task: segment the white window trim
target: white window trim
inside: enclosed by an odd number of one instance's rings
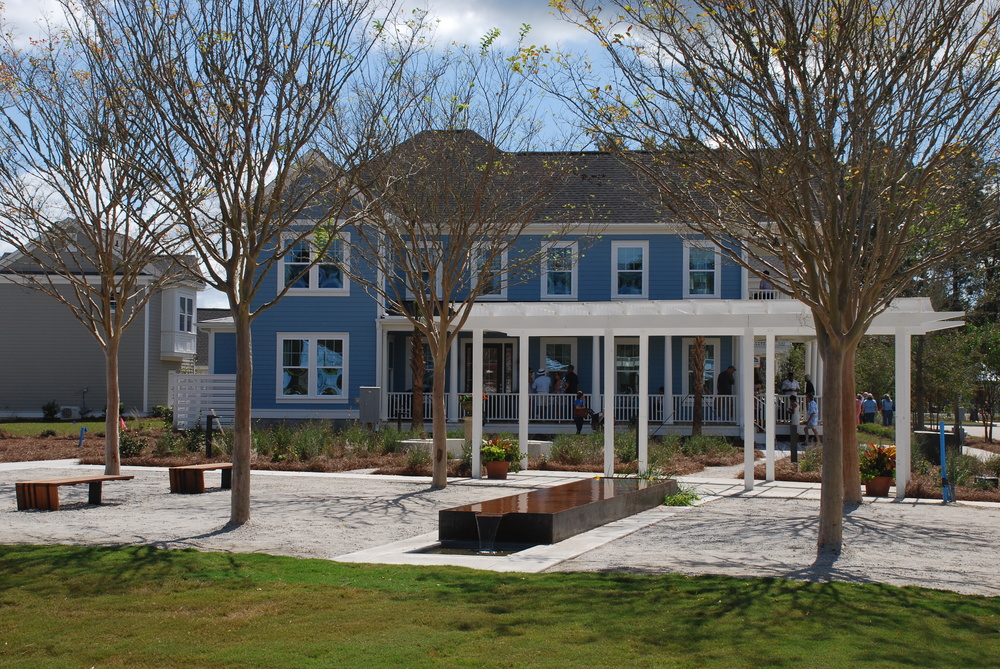
[[[508,276],[507,269],[508,259],[507,250],[503,250],[500,255],[499,259],[501,271],[500,274],[500,293],[484,294],[477,297],[477,301],[505,301],[507,298],[507,290]],[[478,282],[480,271],[480,260],[482,257],[482,252],[476,252],[474,259],[474,266],[475,274],[473,280]]]
[[[177,303],[178,311],[176,321],[178,327],[177,331],[188,334],[193,334],[197,332],[197,301],[194,294],[181,292],[177,296]],[[190,323],[190,327],[186,329],[180,326],[180,321],[185,315],[181,307],[184,300],[190,301],[191,311],[187,316]]]
[[[326,402],[331,403],[348,403],[350,391],[349,380],[349,334],[345,332],[279,332],[276,336],[276,380],[275,385],[276,401],[280,403]],[[317,349],[316,341],[322,339],[338,339],[343,341],[343,362],[342,385],[344,392],[341,396],[320,395],[312,394],[316,380],[315,376],[316,364],[315,357]],[[308,366],[309,372],[307,386],[311,394],[301,395],[283,395],[283,341],[291,339],[309,340],[309,356]]]
[[[341,232],[338,236],[341,241],[343,256],[340,266],[342,267],[343,287],[339,288],[320,288],[316,287],[318,283],[319,265],[324,263],[316,263],[311,266],[308,275],[309,286],[301,288],[289,288],[287,292],[288,296],[345,296],[350,294],[350,280],[347,273],[343,268],[350,267],[350,232]],[[277,292],[280,293],[284,289],[286,256],[279,259],[277,271]],[[287,234],[282,237],[282,244],[297,242],[299,235]]]
[[[571,360],[570,364],[578,368],[578,355],[576,338],[556,337],[541,337],[540,342],[539,351],[540,359],[539,363],[535,370],[547,367],[546,347],[548,344],[569,345],[571,353],[570,356]],[[564,370],[550,370],[553,371],[566,371]]]
[[[628,241],[620,240],[612,242],[611,271],[611,291],[612,299],[648,299],[649,289],[648,271],[649,259],[649,241]],[[638,294],[619,294],[618,289],[618,274],[619,274],[617,253],[620,248],[642,248],[642,292]]]
[[[683,295],[684,299],[715,299],[721,297],[721,273],[722,261],[721,254],[717,245],[707,242],[689,241],[685,241],[683,247]],[[713,251],[715,256],[714,283],[714,292],[711,294],[690,294],[690,252],[693,247],[702,250],[709,250]]]
[[[577,244],[576,242],[557,242],[546,246],[542,260],[541,275],[541,286],[540,290],[542,297],[547,300],[557,301],[560,300],[572,301],[577,299],[578,291],[578,274],[579,258]],[[552,295],[548,293],[548,254],[550,250],[567,248],[571,250],[573,261],[570,269],[571,279],[571,291],[569,295]]]

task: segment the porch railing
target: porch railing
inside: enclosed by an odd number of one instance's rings
[[[528,396],[529,402],[529,419],[533,421],[552,422],[567,422],[573,420],[573,394],[532,394]],[[649,395],[649,416],[650,422],[690,422],[693,418],[693,397],[689,395]],[[704,396],[702,411],[703,423],[734,424],[738,422],[738,396]],[[518,422],[518,393],[489,393],[484,403],[484,414],[487,421],[506,422]],[[627,422],[637,417],[639,396],[635,394],[615,394],[614,399],[614,411],[615,423]],[[387,418],[407,420],[412,416],[412,393],[388,393]],[[585,395],[584,399],[588,408],[601,406],[602,395]],[[424,417],[428,419],[433,415],[429,393],[424,395]],[[463,413],[459,409],[459,416],[449,416],[453,419],[460,418]],[[665,411],[665,407],[671,407],[670,411]]]

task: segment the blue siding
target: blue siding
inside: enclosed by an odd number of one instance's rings
[[[236,374],[236,336],[235,332],[214,332],[214,350],[213,367],[209,372],[215,374]]]

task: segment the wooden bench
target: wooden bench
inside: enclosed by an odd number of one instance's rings
[[[197,494],[205,492],[204,472],[211,470],[222,470],[221,483],[222,489],[231,489],[232,463],[206,463],[200,464],[172,467],[169,468],[170,492],[182,494]]]
[[[33,481],[16,482],[17,510],[37,509],[42,510],[56,510],[60,509],[58,490],[59,486],[89,484],[88,503],[98,505],[102,503],[102,483],[106,481],[119,480],[131,480],[135,476],[127,475],[95,475],[91,476],[72,477]]]

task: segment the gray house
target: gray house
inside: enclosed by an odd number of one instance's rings
[[[5,326],[0,329],[0,417],[42,417],[42,405],[54,401],[60,405],[60,417],[70,419],[103,413],[106,403],[105,359],[103,351],[93,337],[65,306],[49,295],[29,286],[25,275],[39,271],[17,252],[0,255],[0,318]],[[197,294],[202,288],[201,282],[193,278],[161,290],[151,297],[145,309],[124,333],[120,353],[120,394],[126,413],[147,414],[155,405],[167,405],[169,371],[193,370],[196,351],[197,321]],[[151,284],[158,273],[154,263],[144,273]],[[72,292],[71,283],[63,279],[66,291]],[[59,289],[59,278],[50,280]]]

